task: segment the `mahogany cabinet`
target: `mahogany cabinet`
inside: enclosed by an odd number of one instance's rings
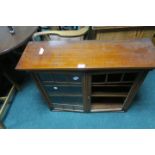
[[[68,111],[91,112],[114,111],[123,111],[127,110],[149,70],[153,69],[155,66],[155,48],[150,39],[141,39],[139,40],[119,41],[115,42],[91,41],[65,42],[67,41],[36,42],[30,42],[26,48],[16,68],[19,70],[26,70],[30,72],[41,92],[52,110]]]

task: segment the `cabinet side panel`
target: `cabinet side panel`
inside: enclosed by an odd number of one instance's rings
[[[125,101],[124,100],[123,109],[125,112],[131,104],[131,103],[137,92],[139,88],[143,82],[149,70],[142,70],[144,71],[140,71],[138,75],[131,88]]]
[[[50,109],[54,107],[53,106],[49,99],[47,94],[41,83],[40,79],[39,78],[35,73],[31,73],[31,75],[35,82],[41,93],[45,99],[48,104],[48,105]]]

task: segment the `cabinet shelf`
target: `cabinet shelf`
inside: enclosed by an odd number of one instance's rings
[[[91,106],[91,112],[100,111],[121,111],[122,109],[122,103],[101,103],[103,104],[99,103],[93,103]]]
[[[132,85],[133,83],[133,81],[123,81],[117,82],[119,81],[115,81],[113,82],[92,82],[92,85],[110,85],[115,84],[122,85],[125,84],[123,85],[127,84]]]
[[[123,107],[123,104],[125,100],[128,95],[132,85],[136,77],[137,73],[125,73],[121,72],[123,73],[106,73],[102,74],[92,75],[91,86],[91,110],[92,112],[99,111],[121,111]]]
[[[103,86],[108,87],[121,87],[119,86],[125,87],[129,87],[133,84],[131,83],[105,83],[101,84],[97,83],[94,84],[93,82],[92,85],[94,87],[105,87]]]
[[[91,96],[96,97],[127,97],[128,93],[124,92],[95,92],[91,94],[93,95]]]

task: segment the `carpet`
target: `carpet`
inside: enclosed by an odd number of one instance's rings
[[[53,112],[49,110],[45,102],[35,84],[31,78],[28,78],[22,87],[22,88],[16,95],[6,117],[5,118],[4,122],[7,128],[12,129],[71,129],[112,129],[144,129],[148,128],[150,129],[155,128],[155,70],[150,71],[141,87],[138,92],[132,103],[132,105],[127,112],[113,112],[93,113],[89,113],[67,112]]]

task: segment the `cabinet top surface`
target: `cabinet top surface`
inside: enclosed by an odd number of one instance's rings
[[[135,40],[108,42],[99,41],[91,40],[74,42],[62,41],[38,42],[29,42],[29,43],[24,51],[22,56],[15,69],[26,70],[56,70],[82,69],[130,69],[155,68],[155,47],[150,39],[138,39],[140,40]]]

